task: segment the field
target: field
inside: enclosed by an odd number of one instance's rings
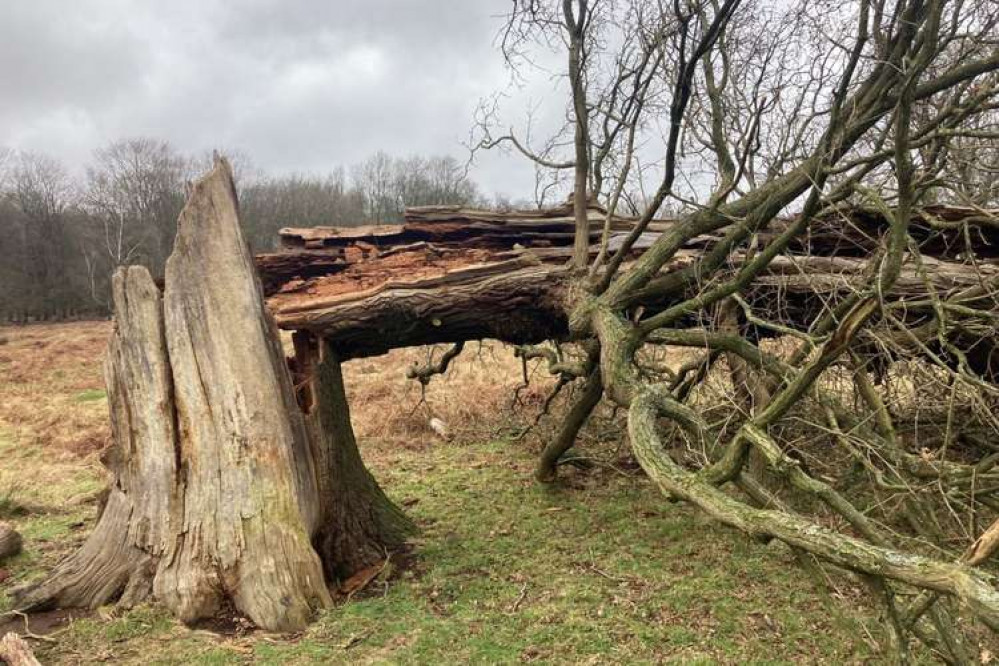
[[[345,367],[354,420],[365,460],[391,497],[416,520],[422,531],[408,556],[389,560],[375,580],[323,614],[303,635],[266,634],[229,619],[208,627],[186,628],[155,607],[51,614],[31,620],[32,644],[43,663],[519,663],[867,663],[876,662],[881,634],[877,619],[853,581],[843,578],[821,582],[807,580],[780,543],[762,544],[717,525],[688,506],[668,502],[629,463],[614,416],[606,413],[585,435],[582,448],[603,462],[587,469],[566,468],[561,483],[546,489],[532,480],[533,461],[550,426],[550,417],[525,436],[518,436],[537,416],[551,382],[535,371],[530,387],[517,392],[522,370],[508,348],[484,346],[460,357],[447,377],[434,379],[422,401],[419,387],[405,378],[406,365],[427,359],[428,350],[402,350],[377,359],[353,361]],[[109,322],[0,328],[0,519],[13,522],[25,537],[25,550],[0,570],[0,613],[10,606],[10,588],[38,577],[79,544],[91,528],[105,478],[98,458],[109,437],[101,365]],[[24,617],[0,615],[0,630],[25,630]],[[450,432],[445,440],[428,426],[431,415],[442,420]]]

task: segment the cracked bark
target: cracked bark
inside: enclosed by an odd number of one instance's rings
[[[221,159],[209,175],[197,183],[180,219],[175,251],[168,261],[163,295],[143,267],[122,268],[113,278],[116,327],[109,344],[106,373],[114,443],[106,462],[114,478],[106,507],[88,541],[39,584],[19,594],[20,606],[26,609],[75,606],[94,607],[116,601],[128,606],[152,596],[187,623],[213,615],[228,603],[265,630],[302,630],[316,611],[329,605],[328,575],[346,576],[400,545],[410,525],[382,493],[364,467],[354,442],[335,356],[320,363],[315,414],[307,419],[299,408],[273,320],[265,308],[254,266],[239,229],[237,204],[229,165]]]

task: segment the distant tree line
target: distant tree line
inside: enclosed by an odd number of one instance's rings
[[[74,178],[61,163],[45,155],[0,149],[0,321],[20,322],[106,315],[109,309],[109,279],[116,267],[127,264],[145,264],[157,278],[162,275],[172,244],[187,184],[210,164],[208,157],[182,155],[167,142],[139,137],[114,142],[96,151],[82,178]],[[235,166],[245,235],[254,253],[272,250],[281,226],[349,225],[397,221],[406,206],[437,204],[489,205],[475,184],[466,177],[463,163],[450,156],[396,158],[381,152],[350,168],[340,166],[324,174],[268,175],[253,167],[244,155],[229,155]]]

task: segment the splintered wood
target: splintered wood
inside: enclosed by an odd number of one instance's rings
[[[402,224],[355,227],[288,228],[281,231],[282,251],[255,258],[270,308],[281,328],[310,331],[339,342],[345,357],[381,353],[390,347],[456,341],[480,334],[514,343],[561,337],[567,330],[563,301],[575,226],[569,206],[541,211],[494,212],[443,206],[407,209]],[[871,258],[877,256],[890,225],[885,213],[870,209],[842,208],[813,221],[742,293],[753,308],[791,326],[805,328],[821,309],[851,293],[871,280]],[[959,298],[967,306],[997,311],[993,286],[999,283],[999,231],[996,211],[935,205],[922,208],[911,220],[909,233],[921,253],[908,259],[888,298],[903,307],[898,315],[918,324],[926,315],[928,298]],[[608,217],[604,209],[590,208],[591,253],[595,255],[606,227],[611,252],[636,225],[634,218]],[[721,234],[709,234],[692,238],[663,269],[666,274],[692,265],[721,239]],[[632,255],[639,255],[679,221],[655,219],[634,245]],[[692,294],[676,293],[664,297],[651,293],[641,305],[648,314]],[[757,240],[763,248],[794,221],[778,218]],[[496,318],[514,317],[528,328],[497,326]],[[738,252],[730,256],[729,273],[737,271],[746,257]],[[386,326],[389,309],[401,323]],[[376,343],[370,337],[395,337]]]
[[[531,248],[537,260],[558,263],[568,257],[573,235],[573,221],[570,210],[562,208],[543,211],[500,213],[443,206],[406,209],[405,224],[350,227],[285,228],[280,231],[282,252],[257,256],[257,260],[266,296],[276,296],[269,303],[277,315],[288,308],[299,308],[316,296],[320,302],[326,297],[367,291],[384,283],[414,281],[440,277],[449,272],[477,264],[501,262],[523,255],[526,248]],[[605,212],[596,208],[591,211],[593,241],[597,240]],[[613,225],[619,231],[628,225],[616,219]]]

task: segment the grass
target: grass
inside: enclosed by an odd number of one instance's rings
[[[255,631],[222,635],[182,626],[155,605],[124,611],[109,608],[68,621],[53,634],[54,641],[33,643],[43,664],[80,662],[229,664],[388,663],[869,663],[877,659],[881,630],[863,598],[849,582],[837,581],[841,599],[802,575],[783,546],[762,544],[719,526],[686,505],[669,503],[642,477],[600,468],[588,471],[568,470],[558,487],[540,487],[530,476],[539,442],[504,436],[535,413],[547,386],[541,381],[519,395],[526,407],[511,415],[508,406],[521,369],[488,348],[456,364],[455,374],[429,387],[425,403],[402,375],[405,365],[424,358],[427,351],[415,350],[348,364],[346,371],[362,452],[377,478],[422,528],[409,561],[389,566],[387,580],[377,580],[351,601],[328,610],[302,635],[281,636]],[[18,373],[1,374],[0,401],[14,399],[21,407],[0,406],[0,519],[12,520],[25,536],[26,551],[4,565],[13,576],[0,586],[0,610],[10,586],[38,577],[79,544],[92,526],[97,495],[105,480],[94,448],[84,442],[106,429],[99,353],[40,353],[64,343],[103,344],[107,323],[0,330],[11,341],[1,351]],[[425,423],[430,414],[447,421],[455,437],[447,443],[436,438]],[[76,425],[45,429],[57,412]],[[23,411],[29,403],[43,412],[41,416]]]
[[[74,396],[75,401],[80,402],[86,402],[106,400],[107,396],[106,391],[102,389],[87,389]]]

